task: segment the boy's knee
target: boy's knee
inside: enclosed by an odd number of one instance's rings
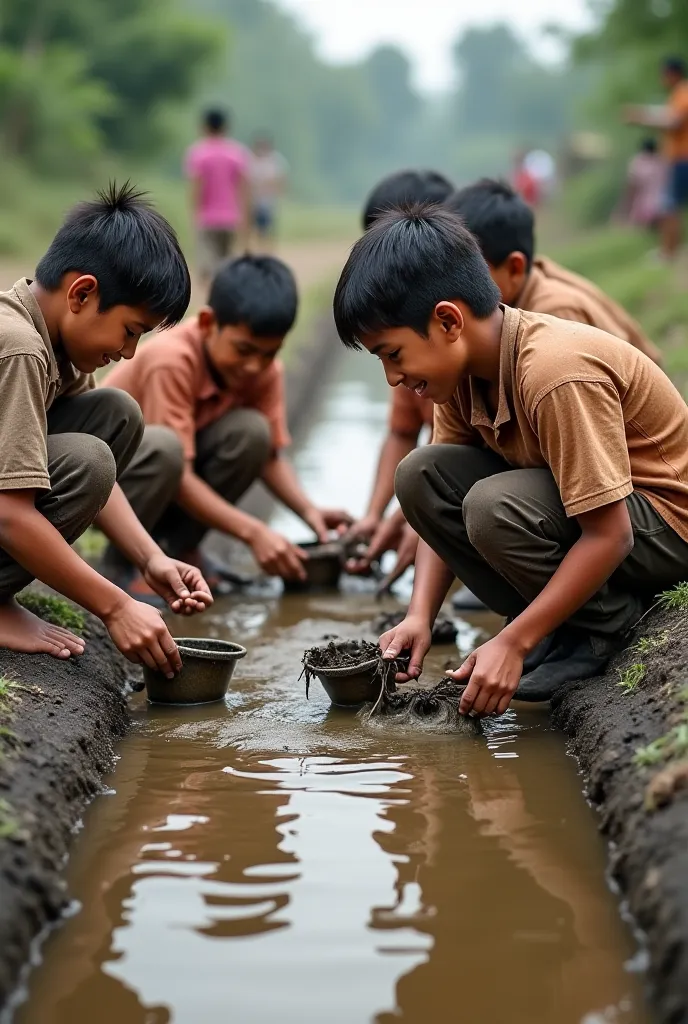
[[[117,388],[100,388],[95,392],[101,400],[107,403],[108,415],[118,433],[128,434],[138,444],[143,436],[144,426],[143,414],[137,402],[126,392]]]
[[[60,474],[72,481],[72,491],[78,495],[78,504],[89,509],[91,519],[95,519],[109,499],[115,484],[117,471],[115,459],[109,446],[106,442],[90,434],[69,435],[72,439],[72,445],[62,453]]]
[[[424,500],[425,484],[428,468],[436,466],[436,453],[431,445],[426,445],[415,449],[402,460],[397,467],[395,475],[395,493],[403,511],[406,515],[420,502]]]
[[[489,551],[494,545],[495,540],[504,523],[508,518],[505,514],[508,503],[500,473],[477,481],[470,489],[464,499],[462,508],[464,522],[468,538],[473,547],[481,553]]]
[[[235,410],[231,415],[231,429],[227,438],[229,452],[234,453],[239,446],[245,456],[249,457],[260,469],[269,459],[273,450],[272,435],[270,425],[266,417],[256,409],[247,408]]]
[[[162,476],[167,480],[181,480],[185,464],[185,458],[183,446],[176,432],[170,428],[162,426],[146,426],[140,448],[154,463],[156,475]]]

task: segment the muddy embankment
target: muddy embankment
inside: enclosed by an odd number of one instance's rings
[[[87,619],[87,648],[82,658],[61,662],[44,655],[26,656],[0,650],[0,1010],[13,989],[30,952],[32,940],[64,911],[70,897],[63,884],[63,868],[74,830],[89,801],[101,790],[103,775],[113,767],[116,742],[124,736],[130,724],[126,700],[126,664],[113,647],[98,620]],[[321,318],[308,341],[301,346],[287,372],[289,426],[297,439],[311,418],[315,407],[314,381],[322,382],[331,371],[337,350],[331,317]],[[254,510],[258,514],[268,506],[264,501]]]
[[[586,780],[587,794],[600,813],[600,827],[610,843],[610,867],[636,922],[646,934],[652,1002],[659,1024],[679,1024],[688,1020],[688,612],[660,610],[651,613],[639,626],[627,649],[614,659],[604,677],[571,685],[552,702],[552,721],[568,733]]]

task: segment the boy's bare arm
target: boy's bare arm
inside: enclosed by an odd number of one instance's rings
[[[328,538],[328,530],[351,524],[351,517],[342,510],[322,510],[315,506],[303,489],[292,464],[285,458],[275,455],[266,465],[262,473],[262,480],[276,498],[303,520],[315,533],[321,542],[326,542]]]
[[[394,483],[396,470],[399,464],[417,446],[418,434],[403,434],[390,430],[383,444],[380,454],[373,490],[366,515],[351,528],[350,539],[370,540],[394,495]]]
[[[35,577],[102,619],[116,645],[131,661],[140,661],[152,668],[158,668],[170,676],[181,668],[181,660],[176,645],[157,611],[132,599],[119,588],[103,577],[78,556],[57,530],[35,507],[35,491],[31,490],[0,491],[0,546]]]
[[[524,657],[544,638],[564,623],[596,593],[634,548],[633,531],[625,500],[622,499],[576,517],[582,531],[581,536],[569,551],[548,583],[534,601],[494,638],[474,652],[452,677],[468,682],[461,704],[462,714],[472,710],[482,714],[503,713],[507,708],[521,677]]]

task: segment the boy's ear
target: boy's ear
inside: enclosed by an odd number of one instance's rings
[[[519,251],[514,251],[509,254],[506,261],[508,270],[512,277],[518,277],[526,275],[528,270],[528,263],[526,255]]]
[[[460,335],[463,330],[465,321],[461,309],[454,303],[447,301],[441,301],[436,306],[434,312],[435,317],[439,320],[441,328],[451,341]]]
[[[77,314],[89,303],[94,304],[97,311],[99,300],[99,288],[97,280],[93,275],[73,274],[71,282],[67,281],[67,301],[71,313]]]
[[[208,306],[204,306],[199,310],[198,317],[199,326],[204,335],[206,335],[217,326],[217,321],[214,311]]]

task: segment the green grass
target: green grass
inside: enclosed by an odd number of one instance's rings
[[[659,606],[667,610],[676,611],[684,611],[688,610],[688,582],[681,582],[673,588],[658,595],[658,602]]]
[[[639,767],[651,767],[688,754],[688,723],[681,722],[666,733],[647,745],[636,750],[634,757],[634,763]]]
[[[641,637],[634,646],[629,649],[633,652],[642,655],[647,654],[666,646],[670,638],[671,631],[667,629],[651,635]]]
[[[628,668],[622,673],[620,673],[620,678],[617,685],[628,693],[635,691],[645,677],[646,673],[646,667],[641,663],[636,663]]]
[[[12,838],[19,831],[19,825],[14,814],[13,807],[5,800],[0,798],[0,840]]]
[[[31,590],[26,590],[18,595],[17,600],[24,607],[46,621],[74,632],[82,634],[85,628],[85,615],[66,600],[56,596],[42,594]]]

